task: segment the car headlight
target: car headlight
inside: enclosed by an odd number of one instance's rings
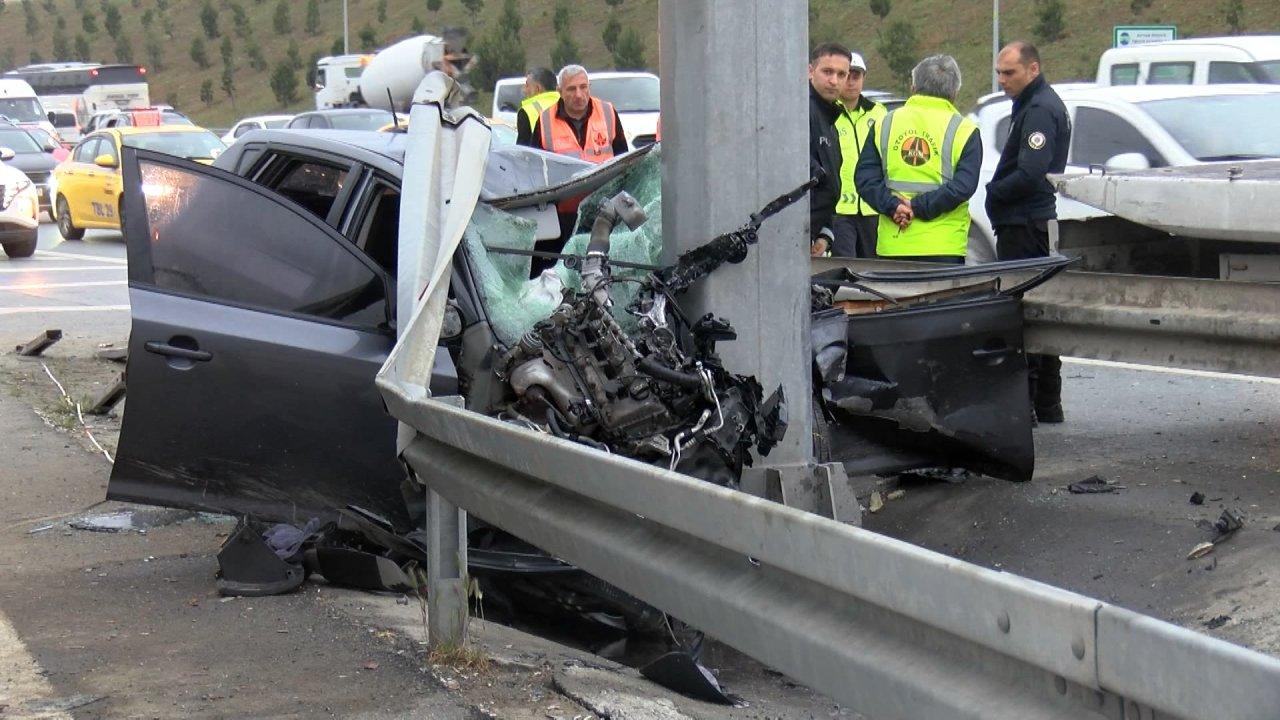
[[[0,198],[0,210],[9,210],[20,198],[24,199],[35,193],[34,186],[28,181],[24,179],[15,183],[3,185],[3,194]],[[17,213],[17,207],[12,210]]]

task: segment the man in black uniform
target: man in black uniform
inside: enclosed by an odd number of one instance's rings
[[[1040,73],[1040,59],[1037,49],[1029,43],[1017,41],[1006,46],[997,57],[996,69],[1001,89],[1014,100],[1011,129],[992,179],[987,186],[986,210],[996,233],[998,259],[1007,260],[1048,256],[1049,250],[1048,221],[1056,219],[1056,199],[1053,187],[1046,177],[1047,173],[1061,173],[1065,168],[1071,133],[1069,117],[1062,101]],[[1038,422],[1061,423],[1065,419],[1061,402],[1061,361],[1057,356],[1033,355],[1028,357],[1031,399]]]
[[[819,183],[810,192],[810,221],[811,255],[824,255],[834,238],[834,211],[840,196],[842,155],[835,123],[843,109],[838,103],[841,90],[849,74],[851,65],[851,51],[837,43],[823,43],[812,50],[809,68],[810,90],[810,175],[820,177]]]

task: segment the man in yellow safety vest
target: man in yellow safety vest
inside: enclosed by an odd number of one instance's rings
[[[517,144],[528,145],[534,128],[541,113],[549,107],[554,106],[560,99],[560,93],[556,90],[557,82],[555,74],[549,68],[539,67],[530,71],[526,76],[523,88],[524,94],[517,116]]]
[[[833,223],[834,238],[832,256],[875,258],[878,211],[858,196],[854,176],[861,151],[887,112],[885,106],[862,95],[866,72],[865,60],[860,53],[852,52],[849,74],[841,90],[839,99],[843,111],[837,118],[835,126],[841,148],[840,195],[836,205]]]
[[[953,105],[962,81],[958,64],[951,56],[937,55],[923,59],[912,71],[912,94],[903,107],[887,114],[862,152],[854,177],[859,196],[878,211],[877,255],[883,258],[962,264],[966,254],[970,221],[968,202],[977,187],[982,160],[982,148],[976,124],[959,113]]]

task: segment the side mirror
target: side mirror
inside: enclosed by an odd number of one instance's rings
[[[16,155],[15,151],[8,147],[0,147],[0,161],[8,161],[13,159]]]
[[[1135,152],[1128,152],[1115,155],[1108,159],[1104,165],[1106,171],[1123,171],[1142,170],[1149,169],[1151,165],[1149,160],[1144,154]]]
[[[54,111],[47,111],[47,118],[50,123],[56,125],[57,123],[57,118],[58,114]]]
[[[115,157],[109,154],[101,154],[94,158],[94,164],[100,167],[110,169],[114,169],[118,167],[118,162]]]

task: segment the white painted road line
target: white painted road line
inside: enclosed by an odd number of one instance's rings
[[[71,288],[127,285],[129,281],[123,280],[106,281],[71,282],[63,283],[42,283],[11,285],[6,285],[0,284],[0,291],[5,290],[13,291],[28,290],[36,290],[60,288]]]
[[[0,612],[0,705],[6,718],[17,720],[71,720],[67,712],[51,708],[57,705],[52,686],[44,676],[42,668],[30,654],[20,637],[4,615]]]
[[[1157,366],[1123,362],[1084,358],[1062,357],[1062,361],[1066,363],[1123,369],[1215,379],[1273,384],[1280,384],[1280,378],[1276,378],[1208,371]]]
[[[127,260],[123,259],[84,254],[69,253],[54,251],[37,251],[36,255],[46,257],[60,259],[69,259],[86,260],[123,265],[127,265]]]
[[[27,307],[0,308],[0,315],[11,315],[45,313],[74,312],[105,312],[126,311],[130,310],[130,305],[104,305],[100,306],[49,306]]]
[[[80,271],[109,270],[123,272],[127,270],[125,266],[113,265],[91,266],[61,267],[38,265],[39,266],[21,267],[6,267],[0,268],[0,273],[8,273],[12,274]]]

